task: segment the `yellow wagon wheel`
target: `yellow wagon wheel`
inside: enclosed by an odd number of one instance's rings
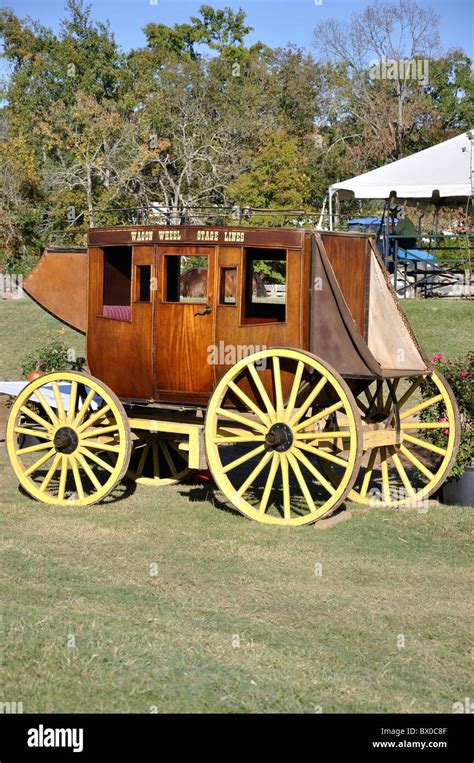
[[[109,388],[97,379],[81,373],[64,371],[47,374],[35,380],[20,393],[11,410],[7,427],[7,445],[11,464],[22,487],[32,496],[45,503],[67,506],[85,506],[99,501],[109,494],[124,476],[129,463],[131,448],[131,435],[126,415],[121,402]]]
[[[127,475],[130,479],[138,483],[150,486],[173,485],[185,479],[191,471],[188,467],[188,453],[179,448],[178,443],[159,434],[141,430],[136,430],[137,440],[134,445]]]
[[[248,517],[267,524],[294,526],[313,522],[337,508],[347,495],[358,472],[362,446],[360,417],[354,397],[343,379],[324,361],[306,352],[284,348],[274,348],[249,355],[227,371],[218,384],[208,406],[205,424],[205,439],[208,464],[217,485],[230,503]],[[319,457],[335,461],[341,469],[340,479],[334,487],[317,466]],[[341,437],[347,437],[348,451],[342,457],[327,452],[328,442]],[[344,420],[344,427],[327,435],[323,430],[330,415]]]
[[[383,437],[387,432],[393,436],[393,443],[366,448],[361,469],[354,487],[349,496],[350,500],[377,507],[417,505],[437,490],[447,477],[455,460],[460,441],[460,420],[457,404],[450,386],[442,375],[437,373],[409,379],[395,379],[375,382],[356,398],[361,411],[365,438],[368,444],[372,437]],[[324,471],[334,484],[338,481],[337,469],[324,463]],[[395,400],[398,408],[399,428],[397,421]],[[339,443],[343,454],[345,444]]]

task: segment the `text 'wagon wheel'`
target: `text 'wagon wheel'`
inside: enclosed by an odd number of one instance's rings
[[[191,471],[188,467],[188,453],[178,447],[178,443],[168,438],[164,437],[162,433],[154,433],[137,429],[136,434],[138,438],[134,445],[127,475],[130,479],[138,483],[150,486],[171,485],[179,482],[186,478]]]
[[[230,503],[248,517],[264,523],[283,525],[301,525],[315,521],[336,508],[346,497],[358,472],[362,448],[361,423],[355,399],[343,379],[325,362],[309,353],[285,348],[274,348],[249,355],[227,371],[218,384],[208,406],[205,425],[205,438],[208,463],[215,481]],[[317,463],[320,458],[335,461],[342,471],[335,487],[322,473]],[[344,419],[344,428],[327,435],[323,430],[330,415]],[[331,442],[342,437],[346,438],[348,449],[343,458],[330,453]]]
[[[45,503],[68,506],[85,506],[99,501],[109,494],[122,479],[127,469],[131,450],[131,435],[126,415],[121,402],[109,388],[97,379],[77,372],[64,371],[47,374],[29,384],[18,396],[10,412],[7,429],[7,445],[11,464],[20,483],[29,494]]]
[[[458,409],[451,387],[440,373],[408,379],[397,379],[375,382],[357,397],[357,401],[361,410],[364,433],[371,429],[370,435],[383,438],[384,434],[393,435],[392,441],[366,448],[358,478],[348,498],[360,503],[378,507],[389,506],[415,506],[438,489],[447,477],[456,457],[460,435],[460,422]],[[330,464],[324,471],[335,485],[338,479],[337,469]],[[399,429],[397,425],[396,408],[398,408]]]

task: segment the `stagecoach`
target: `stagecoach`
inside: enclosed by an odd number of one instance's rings
[[[61,320],[86,334],[87,369],[51,372],[26,385],[13,404],[6,432],[10,459],[21,486],[32,496],[51,505],[82,506],[113,499],[125,479],[158,487],[184,481],[195,470],[210,470],[220,497],[251,519],[277,525],[303,525],[332,513],[345,499],[376,506],[417,506],[438,488],[450,471],[459,443],[459,417],[452,391],[422,351],[397,301],[371,235],[279,228],[148,225],[94,228],[89,231],[87,249],[47,249],[24,286],[33,299]]]

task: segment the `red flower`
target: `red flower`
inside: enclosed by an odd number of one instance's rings
[[[464,370],[460,372],[460,376],[464,378],[468,376],[468,371]]]
[[[440,361],[443,360],[443,354],[439,353],[433,356],[432,355],[431,362],[435,363]]]
[[[446,422],[448,421],[447,417],[441,417],[437,419],[439,420],[437,421],[442,422]]]
[[[443,432],[444,435],[449,435],[449,429],[444,429]]]

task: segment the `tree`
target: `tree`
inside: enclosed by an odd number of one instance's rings
[[[241,206],[247,206],[276,209],[280,208],[299,209],[303,206],[309,189],[309,179],[305,172],[305,166],[300,153],[297,139],[288,135],[282,128],[269,134],[264,138],[259,150],[252,160],[250,170],[239,176],[228,188],[228,195]]]
[[[343,24],[335,20],[324,21],[315,28],[314,44],[335,66],[329,84],[332,102],[337,104],[338,118],[350,126],[350,133],[360,133],[362,151],[372,150],[374,158],[392,160],[400,158],[404,155],[408,141],[433,115],[433,105],[426,91],[426,67],[439,48],[438,17],[434,11],[420,5],[414,0],[394,0],[394,2],[373,2],[361,12],[353,14],[349,24]],[[422,69],[417,68],[416,61],[421,61]]]
[[[42,177],[53,218],[71,219],[74,224],[79,219],[89,227],[96,225],[98,211],[119,205],[131,195],[137,205],[141,202],[148,203],[148,196],[143,186],[141,173],[151,156],[150,150],[146,143],[139,120],[134,118],[125,119],[112,104],[101,104],[92,96],[79,91],[72,107],[59,100],[52,105],[47,115],[37,120],[36,131],[40,136],[45,150],[45,158],[42,169]],[[68,209],[73,210],[73,214],[65,214]]]
[[[222,202],[225,187],[233,176],[234,158],[236,151],[235,139],[209,98],[209,81],[205,62],[187,61],[178,66],[166,68],[160,73],[158,94],[148,100],[144,114],[150,125],[150,138],[154,153],[151,162],[158,168],[157,183],[160,189],[162,202],[173,211],[173,221],[179,221],[184,210],[188,207]]]

